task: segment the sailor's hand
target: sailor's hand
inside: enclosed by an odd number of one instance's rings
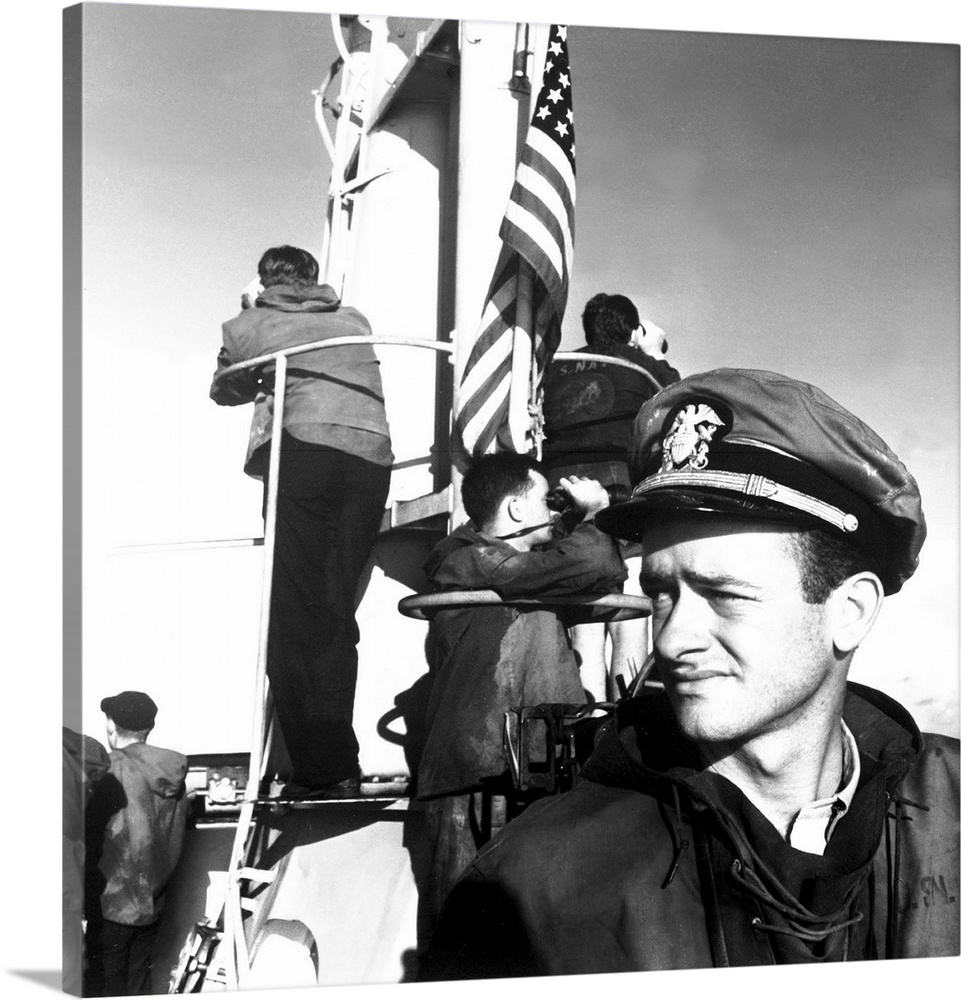
[[[597,480],[573,475],[559,479],[559,484],[569,495],[575,508],[584,515],[585,519],[590,519],[599,511],[609,506],[610,501],[607,491]]]
[[[643,320],[638,328],[632,335],[631,343],[649,356],[658,359],[662,358],[667,353],[667,338],[664,330],[649,320]]]
[[[259,276],[249,283],[243,290],[241,296],[241,308],[244,310],[254,307],[259,296],[264,290],[262,285]]]

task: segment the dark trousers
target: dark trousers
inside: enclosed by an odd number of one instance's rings
[[[379,531],[389,487],[390,470],[338,450],[299,441],[284,432],[281,456],[267,664],[267,671],[279,723],[293,767],[292,781],[316,789],[359,774],[358,744],[352,725],[357,666],[356,590]]]
[[[102,920],[88,926],[88,943],[89,971],[83,992],[87,996],[152,995],[152,952],[160,922],[144,926],[133,926]]]

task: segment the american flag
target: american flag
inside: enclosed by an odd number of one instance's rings
[[[477,335],[460,381],[456,427],[466,457],[502,450],[526,453],[538,450],[541,438],[541,385],[544,371],[559,343],[568,293],[573,252],[575,186],[574,131],[566,26],[551,25],[541,85],[500,232],[502,244]]]

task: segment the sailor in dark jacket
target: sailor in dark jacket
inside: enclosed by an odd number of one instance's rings
[[[506,821],[502,798],[511,787],[509,758],[504,744],[505,712],[521,707],[553,702],[581,706],[587,701],[567,632],[564,609],[556,605],[542,607],[507,605],[472,605],[440,611],[430,625],[432,691],[426,709],[426,738],[417,773],[418,794],[424,803],[430,858],[427,885],[420,899],[420,935],[423,940],[452,885],[476,853],[483,836],[475,814],[494,809],[491,826],[496,829]],[[569,531],[549,508],[547,480],[542,465],[531,457],[507,452],[477,458],[462,480],[461,493],[465,510],[471,519],[437,545],[423,568],[437,590],[493,590],[503,599],[558,598],[619,591],[626,572],[614,540],[592,524],[595,514],[609,505],[608,494],[597,481],[580,477],[563,480],[563,490],[572,503]]]
[[[885,594],[896,593],[915,570],[926,529],[916,482],[876,433],[813,386],[765,371],[721,370],[685,379],[655,396],[638,414],[632,445],[633,497],[597,515],[599,528],[643,542],[642,586],[653,602],[655,671],[664,689],[625,701],[602,732],[580,783],[568,794],[535,804],[486,848],[454,889],[420,971],[424,980],[959,955],[958,740],[920,733],[906,710],[881,693],[847,681],[852,655],[875,621]]]

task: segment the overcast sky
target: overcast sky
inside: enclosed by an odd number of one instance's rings
[[[587,298],[598,290],[625,292],[669,334],[673,362],[684,373],[727,364],[771,368],[817,383],[876,427],[927,481],[931,498],[957,493],[956,463],[946,458],[957,450],[958,352],[958,273],[957,48],[947,46],[574,27],[569,31],[578,158],[577,240],[564,346],[581,344],[579,314]],[[314,122],[312,93],[335,55],[328,18],[322,15],[127,5],[88,4],[85,109],[85,346],[106,352],[88,378],[137,369],[137,380],[120,379],[111,387],[128,397],[87,414],[95,442],[98,419],[135,411],[139,419],[124,421],[128,458],[107,491],[115,504],[102,515],[127,541],[243,534],[259,514],[255,489],[228,524],[216,491],[245,486],[232,442],[249,415],[211,407],[205,394],[223,320],[230,315],[263,247],[285,241],[319,250],[329,165]],[[189,505],[173,502],[183,488],[168,464],[186,462],[184,476],[213,490]],[[187,434],[197,443],[191,458],[180,445]]]
[[[957,728],[958,389],[958,27],[942,3],[876,8],[860,20],[838,4],[732,5],[647,5],[636,15],[613,3],[489,3],[378,3],[376,12],[569,20],[578,162],[577,240],[565,343],[580,343],[577,316],[595,290],[624,292],[669,333],[673,363],[685,373],[725,364],[771,368],[815,382],[874,426],[900,454],[921,484],[930,530],[918,576],[905,587],[877,640],[902,667],[897,684],[916,677],[939,692],[931,713]],[[283,241],[319,248],[329,167],[313,119],[313,97],[334,54],[327,16],[101,4],[88,50],[85,133],[85,515],[91,536],[111,542],[231,537],[259,532],[259,490],[240,473],[249,414],[217,408],[206,397],[221,327],[264,247]],[[18,354],[8,360],[7,434],[22,434],[8,471],[7,522],[14,559],[10,674],[25,684],[24,717],[34,719],[57,686],[60,461],[58,232],[59,4],[35,0],[8,21],[5,67],[9,214],[16,229],[6,259],[8,342],[40,363],[28,376]],[[582,27],[588,9],[597,23],[683,28],[685,32]],[[34,734],[21,723],[10,759],[24,761]],[[882,42],[769,37],[773,34],[886,39]],[[294,2],[261,8],[319,6]]]

